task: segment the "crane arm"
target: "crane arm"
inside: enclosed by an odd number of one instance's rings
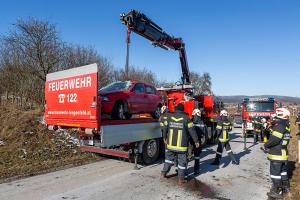
[[[176,38],[164,32],[162,28],[155,23],[149,18],[145,15],[135,10],[131,10],[128,14],[121,14],[120,19],[123,24],[127,26],[129,33],[132,31],[151,41],[153,45],[167,50],[172,49],[178,51],[179,53],[180,60],[182,72],[182,80],[183,84],[190,84],[190,74],[187,59],[184,42],[183,42],[182,38]],[[129,42],[129,39],[126,40]]]

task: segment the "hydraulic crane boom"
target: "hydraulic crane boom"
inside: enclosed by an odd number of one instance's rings
[[[154,46],[157,46],[167,50],[172,49],[178,51],[179,53],[180,60],[182,72],[182,81],[184,85],[190,84],[190,75],[185,48],[185,45],[182,38],[176,38],[164,32],[162,28],[155,23],[145,15],[135,10],[131,10],[128,14],[121,14],[120,19],[124,25],[126,25],[128,30],[127,35],[127,45],[129,45],[130,37],[130,32],[132,31],[151,41]],[[127,66],[128,64],[128,56],[127,58]]]

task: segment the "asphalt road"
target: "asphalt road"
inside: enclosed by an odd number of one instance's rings
[[[216,146],[211,146],[204,149],[201,158],[201,175],[191,179],[183,188],[176,186],[176,177],[174,176],[174,170],[171,171],[171,177],[167,179],[161,180],[159,176],[162,167],[162,163],[158,163],[150,166],[143,167],[139,170],[133,170],[133,164],[115,159],[109,159],[86,165],[19,180],[8,183],[0,184],[0,199],[3,200],[61,200],[65,199],[92,200],[106,199],[113,200],[145,199],[158,200],[191,200],[198,199],[241,200],[245,199],[250,200],[262,200],[267,199],[266,194],[270,186],[270,182],[268,172],[269,168],[269,164],[264,153],[260,150],[261,144],[253,145],[253,138],[248,139],[250,143],[246,144],[250,149],[244,152],[240,129],[235,129],[231,135],[231,145],[233,151],[241,164],[237,166],[231,164],[226,152],[223,153],[224,157],[219,168],[210,165],[215,156]],[[189,166],[189,171],[192,171],[192,161]]]

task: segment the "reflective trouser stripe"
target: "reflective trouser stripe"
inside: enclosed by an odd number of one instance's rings
[[[221,155],[223,154],[219,152],[215,152],[219,155]]]
[[[227,153],[233,152],[232,151],[232,150],[228,150]]]
[[[169,160],[165,160],[165,163],[174,164],[174,162]]]
[[[288,172],[282,172],[281,175],[283,175],[283,176],[288,174],[286,173]]]
[[[269,176],[273,179],[281,179],[281,176],[277,176],[271,175]]]
[[[264,137],[264,143],[268,142],[267,141],[267,137],[265,135]]]
[[[199,157],[194,157],[194,160],[199,160],[201,158]]]
[[[186,168],[187,167],[183,166],[178,165],[178,168],[181,169],[185,170]]]

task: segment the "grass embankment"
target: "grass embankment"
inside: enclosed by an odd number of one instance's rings
[[[78,146],[78,141],[76,138],[65,132],[56,132],[47,130],[37,119],[42,115],[42,111],[38,109],[34,110],[24,110],[11,107],[0,107],[0,182],[1,182],[9,179],[6,178],[22,176],[21,177],[33,175],[53,170],[67,166],[78,165],[99,159],[100,158],[93,154],[81,151]]]
[[[289,145],[289,172],[292,177],[291,178],[291,193],[286,196],[285,199],[286,200],[299,200],[300,198],[300,165],[296,163],[298,163],[298,136],[296,135],[298,131],[298,130],[295,124],[295,118],[294,116],[291,120],[291,130],[292,138]]]

